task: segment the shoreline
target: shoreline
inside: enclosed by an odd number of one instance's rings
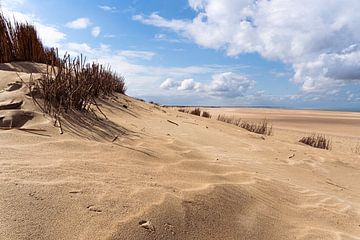
[[[299,108],[293,107],[273,106],[225,106],[227,105],[221,106],[216,106],[208,105],[210,106],[202,105],[161,105],[165,107],[186,108],[212,108],[217,109],[215,108],[224,109],[228,109],[226,108],[233,109],[264,109],[285,110],[307,110],[312,111],[333,112],[342,112],[347,113],[345,112],[352,113],[360,113],[360,107],[359,109],[355,109],[349,108],[351,109],[339,108],[333,108],[335,109],[327,108]]]

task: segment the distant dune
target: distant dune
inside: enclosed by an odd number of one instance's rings
[[[0,147],[0,239],[217,239],[360,239],[360,156],[354,150],[360,135],[360,114],[356,113],[265,109],[208,109],[213,116],[220,113],[256,121],[265,117],[273,123],[275,133],[271,136],[262,136],[223,122],[179,112],[174,108],[165,108],[139,101],[120,94],[99,101],[99,106],[108,119],[98,113],[98,119],[88,118],[82,114],[63,120],[63,134],[59,134],[59,130],[53,119],[43,114],[28,94],[27,84],[31,72],[41,69],[43,65],[25,63],[18,65],[0,65],[0,88],[5,90],[0,91]],[[301,137],[311,132],[321,132],[332,138],[333,150],[316,149],[297,142]],[[20,71],[21,83],[15,70]]]

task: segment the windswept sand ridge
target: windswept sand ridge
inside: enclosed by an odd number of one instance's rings
[[[211,119],[202,118],[141,102],[125,96],[118,95],[118,99],[109,99],[101,102],[101,108],[109,119],[98,122],[84,118],[76,122],[71,119],[63,122],[64,134],[60,135],[50,119],[42,115],[31,100],[22,105],[23,110],[34,112],[35,117],[21,127],[42,130],[30,132],[13,129],[0,132],[0,239],[360,239],[360,157],[349,151],[342,151],[342,142],[332,151],[316,149],[298,143],[294,137],[298,132],[276,130],[275,135],[264,140],[258,135],[250,133],[243,129]],[[2,71],[0,75],[0,83],[6,73],[6,81],[15,82],[18,75]]]

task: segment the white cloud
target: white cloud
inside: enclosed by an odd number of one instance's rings
[[[179,85],[180,84],[171,78],[167,78],[164,82],[161,83],[160,88],[166,90],[170,90],[172,88],[178,87]]]
[[[145,24],[154,25],[160,27],[169,28],[176,31],[179,31],[186,28],[189,23],[183,20],[166,20],[158,15],[157,13],[153,13],[148,17],[146,17],[142,15],[135,15],[131,18],[134,20],[139,21]]]
[[[65,45],[66,50],[70,55],[75,56],[82,54],[95,54],[96,50],[92,48],[91,47],[91,46],[86,43],[82,43],[70,42]],[[62,51],[64,51],[63,49]]]
[[[199,89],[201,85],[200,83],[194,81],[194,79],[184,79],[180,84],[177,89],[182,91],[186,91],[199,90]]]
[[[72,21],[67,23],[66,26],[66,27],[74,29],[85,29],[91,25],[91,22],[89,18],[79,18],[77,19],[76,19]]]
[[[360,49],[358,45],[360,41],[360,31],[359,27],[360,21],[360,0],[336,1],[320,0],[316,1],[310,0],[274,0],[270,1],[262,0],[255,1],[251,0],[189,0],[189,6],[198,13],[194,19],[166,19],[155,13],[148,16],[138,15],[133,16],[133,19],[142,23],[172,30],[202,46],[215,49],[224,49],[230,57],[245,53],[258,53],[266,59],[279,60],[293,67],[295,74],[293,78],[294,82],[301,84],[304,91],[318,91],[336,87],[356,81],[360,82]]]
[[[156,34],[154,38],[157,40],[166,40],[167,39],[167,35],[165,34]]]
[[[255,81],[248,79],[246,76],[235,74],[231,72],[225,72],[227,73],[218,74],[213,76],[213,79],[207,87],[207,91],[212,95],[222,97],[229,98],[242,96],[250,89],[255,85]]]
[[[66,34],[60,31],[55,27],[46,25],[39,23],[35,23],[35,26],[39,34],[40,39],[41,39],[46,46],[53,47],[60,47],[61,42],[66,39]]]
[[[9,8],[11,6],[19,6],[24,5],[25,1],[26,0],[2,0],[2,7]]]
[[[98,6],[99,8],[105,11],[116,11],[116,7],[109,6],[105,5],[102,5]]]
[[[141,51],[127,50],[123,50],[118,52],[118,56],[120,56],[127,59],[136,59],[151,60],[155,55],[155,53],[154,52],[146,51]]]
[[[323,89],[327,89],[333,87],[338,87],[350,82],[358,82],[360,78],[360,51],[357,50],[347,53],[346,52],[336,53],[321,54],[316,58],[309,62],[299,63],[294,65],[295,70],[295,74],[293,80],[296,82],[303,82],[303,89],[307,91],[315,91]]]
[[[191,78],[180,81],[175,81],[172,79],[166,79],[160,86],[160,88],[165,90],[176,89],[180,91],[191,91],[200,92],[207,95],[224,98],[233,98],[245,96],[243,95],[254,86],[256,82],[243,75],[237,74],[230,72],[224,72],[226,73],[217,74],[213,75],[211,81],[202,83],[198,82]],[[259,94],[264,92],[259,91]]]
[[[98,37],[99,36],[101,32],[101,28],[98,26],[94,27],[93,26],[91,33],[93,37]]]
[[[174,38],[170,38],[165,34],[155,34],[154,39],[158,41],[162,41],[172,43],[178,43],[182,42],[182,40]]]

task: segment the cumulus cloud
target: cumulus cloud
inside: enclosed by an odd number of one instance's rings
[[[163,82],[161,83],[160,88],[166,90],[170,90],[168,89],[174,88],[179,86],[179,83],[172,79],[173,78],[168,78]]]
[[[303,89],[307,91],[315,91],[323,89],[327,89],[334,86],[340,86],[346,83],[354,82],[358,82],[360,78],[360,66],[359,62],[360,58],[360,51],[356,50],[348,53],[343,51],[340,53],[333,53],[321,54],[317,57],[312,60],[312,61],[294,64],[295,72],[294,78],[293,78],[295,82],[303,82]]]
[[[198,82],[191,78],[180,81],[176,81],[170,78],[165,80],[159,87],[165,90],[176,89],[180,91],[191,91],[200,92],[209,95],[217,97],[226,98],[234,98],[244,96],[245,93],[254,86],[256,82],[247,78],[246,76],[241,75],[230,72],[224,72],[226,73],[216,74],[212,76],[212,80],[202,83]]]
[[[257,53],[267,59],[279,60],[292,66],[295,73],[292,80],[301,85],[304,91],[322,91],[356,81],[360,82],[360,49],[358,45],[360,41],[359,16],[360,4],[358,0],[337,1],[320,0],[316,1],[310,0],[274,0],[270,1],[264,0],[188,0],[190,7],[198,14],[192,19],[166,19],[155,12],[148,16],[140,15],[134,15],[133,19],[142,23],[172,30],[202,46],[215,49],[224,49],[229,56],[235,56],[245,53]]]
[[[101,28],[98,26],[97,26],[93,28],[92,29],[91,33],[93,37],[98,37],[99,36],[101,32]]]
[[[194,81],[194,79],[184,79],[180,84],[178,88],[176,89],[183,91],[199,90],[201,85],[200,83]]]
[[[233,72],[228,72],[220,74],[213,76],[213,79],[207,87],[207,91],[212,95],[222,97],[229,98],[242,96],[250,89],[255,85],[255,81],[249,79],[245,76],[240,75],[232,73]]]
[[[91,22],[89,18],[80,18],[76,19],[67,23],[66,26],[66,27],[74,29],[85,29],[91,25]]]

